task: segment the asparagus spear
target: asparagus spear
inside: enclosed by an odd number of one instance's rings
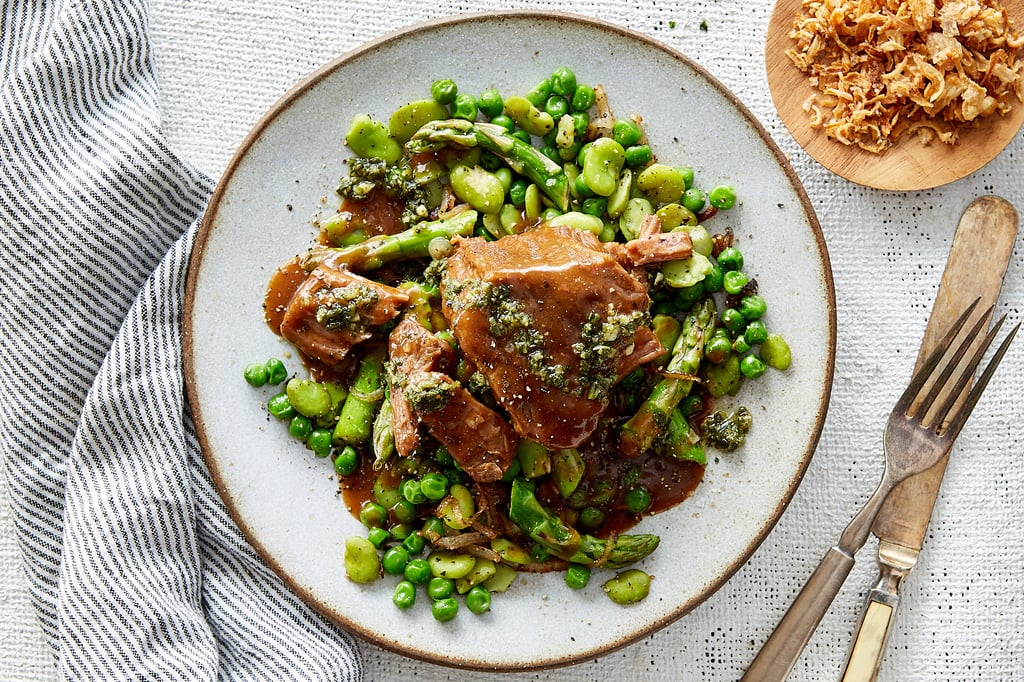
[[[452,144],[464,147],[479,147],[493,153],[501,158],[516,172],[534,182],[541,191],[551,199],[560,211],[567,211],[569,203],[569,181],[561,167],[529,144],[511,135],[502,127],[491,123],[473,122],[461,119],[431,121],[419,129],[406,145],[406,151],[413,153],[434,151],[448,144]]]
[[[633,416],[622,426],[619,436],[620,448],[626,457],[636,457],[652,447],[657,439],[664,434],[668,427],[673,410],[692,388],[693,380],[681,378],[677,375],[697,375],[702,359],[705,341],[713,330],[717,313],[716,305],[711,297],[707,297],[695,305],[684,321],[682,331],[674,346],[670,360],[664,371],[665,376],[660,377],[648,397]]]
[[[617,569],[643,559],[656,549],[660,541],[659,536],[648,534],[620,535],[615,538],[613,546],[609,549],[608,540],[580,533],[543,507],[528,483],[519,478],[513,480],[509,505],[509,518],[536,542],[543,546],[554,555],[571,562],[589,565],[599,565],[613,569]]]
[[[396,450],[394,433],[391,423],[391,417],[392,409],[388,391],[386,390],[372,427],[372,447],[375,457],[373,466],[374,470],[380,470]]]
[[[342,407],[333,435],[334,443],[360,444],[370,439],[373,428],[374,419],[383,398],[382,377],[385,352],[384,346],[378,346],[361,358],[351,390]]]
[[[336,265],[345,265],[354,271],[374,270],[394,261],[429,256],[428,246],[432,240],[439,237],[449,239],[458,236],[469,236],[474,230],[478,213],[473,210],[464,210],[440,220],[421,223],[395,235],[378,235],[356,244],[343,247],[319,247],[311,249],[303,255],[301,262],[304,269],[311,270],[328,258]]]

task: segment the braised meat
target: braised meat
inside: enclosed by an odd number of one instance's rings
[[[457,239],[441,288],[443,311],[464,354],[486,377],[497,400],[508,413],[517,433],[551,448],[577,447],[594,431],[608,403],[610,388],[635,368],[665,352],[648,327],[650,302],[646,281],[627,270],[618,258],[631,268],[649,260],[608,249],[591,233],[565,227],[543,227],[492,242],[479,238]],[[656,260],[689,256],[689,235],[674,239],[675,250],[658,254]]]
[[[323,264],[314,269],[291,297],[279,328],[279,333],[294,344],[302,353],[320,364],[331,367],[341,363],[353,345],[370,338],[376,327],[395,318],[409,299],[407,294],[400,290],[360,276],[346,269]]]
[[[476,481],[487,482],[500,480],[515,456],[517,437],[511,426],[498,414],[480,402],[466,389],[447,375],[455,361],[454,349],[428,331],[411,315],[406,315],[389,337],[390,360],[388,377],[391,390],[392,422],[397,451],[405,457],[414,450],[419,441],[418,428],[421,422],[433,437],[446,447],[454,460]]]

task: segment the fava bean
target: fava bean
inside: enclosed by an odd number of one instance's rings
[[[479,166],[456,165],[449,173],[449,177],[453,193],[460,199],[482,213],[495,214],[499,212],[504,202],[505,189],[500,179]]]
[[[519,96],[515,96],[505,99],[504,112],[513,119],[518,126],[531,135],[542,136],[549,132],[555,124],[553,117],[537,107],[543,105],[544,99],[538,104],[532,103],[529,99]]]
[[[373,158],[380,159],[390,164],[397,162],[401,155],[401,147],[395,139],[391,138],[388,131],[382,123],[372,120],[368,114],[358,114],[353,119],[349,129],[345,136],[345,142],[358,157],[365,158]]]
[[[608,196],[607,211],[608,217],[613,220],[620,217],[626,206],[632,190],[633,172],[627,168],[622,171],[616,188],[610,196]]]
[[[286,385],[286,393],[291,404],[298,413],[310,418],[323,417],[331,412],[332,404],[331,396],[324,384],[308,379],[291,378]]]
[[[408,141],[417,130],[430,121],[447,119],[449,117],[447,109],[435,100],[419,100],[408,103],[396,110],[389,119],[388,128],[391,137],[395,139],[398,144],[403,144]]]
[[[607,197],[614,192],[619,182],[619,176],[624,164],[624,149],[620,144],[609,138],[599,138],[593,142],[584,157],[582,175],[586,184],[595,194]]]
[[[345,570],[348,577],[355,582],[364,584],[374,582],[380,575],[380,564],[376,548],[368,539],[357,536],[352,536],[347,539],[345,544],[344,561]]]
[[[604,583],[603,587],[604,591],[614,603],[625,605],[631,604],[641,601],[649,594],[651,580],[649,575],[640,569],[630,569],[621,572]]]
[[[679,169],[668,165],[655,163],[642,170],[637,177],[637,187],[642,193],[660,203],[678,202],[685,191],[685,180]]]
[[[628,240],[638,239],[641,227],[644,220],[653,213],[653,208],[651,202],[645,198],[641,197],[637,197],[629,199],[619,220],[619,229],[623,236]]]
[[[695,251],[689,258],[675,260],[662,264],[661,271],[668,285],[677,288],[681,288],[693,286],[702,281],[713,270],[713,266],[708,258]]]
[[[768,334],[767,337],[761,345],[759,354],[761,359],[770,367],[783,371],[789,368],[791,361],[791,351],[788,344],[782,336],[775,334]]]
[[[427,559],[433,576],[455,580],[464,577],[472,571],[477,561],[474,557],[446,550],[432,552]]]

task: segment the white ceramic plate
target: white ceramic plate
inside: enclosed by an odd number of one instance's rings
[[[824,239],[799,180],[761,126],[732,94],[686,57],[644,36],[597,21],[559,14],[511,13],[494,16],[463,16],[419,26],[379,39],[323,67],[283,97],[260,121],[233,158],[212,199],[192,258],[185,318],[185,357],[188,394],[206,460],[228,509],[258,552],[305,601],[346,629],[396,652],[442,664],[479,669],[534,669],[567,664],[600,655],[675,621],[711,594],[743,564],[773,526],[793,494],[816,446],[830,395],[835,334],[834,290]],[[755,414],[754,428],[741,452],[714,458],[694,495],[677,508],[643,521],[637,531],[660,534],[663,544],[641,567],[656,576],[651,597],[632,607],[616,606],[600,591],[601,573],[585,591],[567,590],[561,574],[522,575],[483,617],[464,612],[452,622],[436,623],[425,604],[401,612],[390,603],[393,579],[362,587],[345,579],[342,561],[345,537],[365,532],[340,501],[329,461],[315,459],[266,414],[263,394],[242,381],[243,365],[290,351],[263,323],[261,304],[268,277],[279,264],[308,247],[314,234],[307,218],[335,200],[333,193],[347,154],[341,141],[352,115],[366,112],[381,121],[404,102],[425,97],[434,78],[453,77],[466,93],[496,86],[502,93],[521,93],[562,65],[573,67],[581,82],[604,85],[617,114],[640,113],[661,161],[693,164],[700,185],[734,184],[742,202],[711,220],[712,231],[732,226],[747,260],[746,270],[756,276],[769,303],[768,325],[788,339],[795,360],[787,373],[772,372],[746,386],[740,398]]]

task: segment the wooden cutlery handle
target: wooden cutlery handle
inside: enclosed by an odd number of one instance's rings
[[[826,612],[831,605],[854,565],[854,556],[835,545],[826,554],[797,597],[762,648],[742,679],[747,682],[771,682],[784,680],[797,660]]]

